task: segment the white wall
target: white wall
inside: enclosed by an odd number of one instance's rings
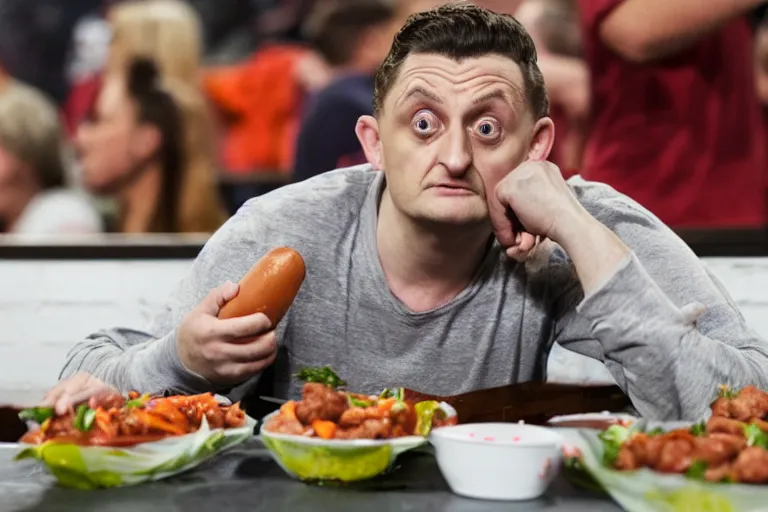
[[[15,401],[27,402],[36,398],[56,381],[65,360],[66,353],[73,344],[96,329],[117,325],[130,326],[143,325],[191,265],[191,260],[123,261],[11,261],[0,261],[0,403]]]
[[[55,382],[70,347],[95,329],[117,325],[143,325],[155,307],[163,303],[168,293],[189,268],[191,261],[7,261],[0,261],[0,404],[12,401],[32,402]],[[768,258],[722,258],[705,261],[731,292],[750,324],[763,335],[768,336]],[[601,364],[563,350],[552,354],[550,371],[559,381],[604,381],[607,376]]]

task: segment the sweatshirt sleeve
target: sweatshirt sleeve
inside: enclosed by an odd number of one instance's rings
[[[720,384],[738,388],[751,384],[764,388],[768,387],[768,342],[749,327],[730,295],[701,259],[669,228],[640,205],[606,186],[587,182],[577,177],[568,181],[578,199],[595,218],[614,232],[631,249],[631,253],[594,292],[585,297],[571,262],[559,246],[551,252],[549,272],[554,303],[553,317],[555,324],[554,339],[567,349],[602,361],[618,383],[629,396],[640,413],[651,419],[674,420],[698,420],[705,416]]]
[[[735,308],[716,305],[708,311],[705,305],[695,300],[678,308],[645,270],[635,254],[630,254],[611,277],[596,291],[583,299],[574,310],[562,319],[558,341],[564,346],[589,355],[601,355],[619,384],[628,392],[636,407],[644,416],[654,419],[676,419],[695,420],[703,417],[714,396],[719,383],[738,388],[751,384],[764,388],[768,386],[768,344],[745,326],[743,319]],[[699,296],[706,297],[712,282],[701,282]],[[712,316],[703,330],[698,320],[705,314]],[[588,323],[588,333],[578,331]],[[599,347],[589,343],[590,339],[598,341]]]
[[[185,316],[213,289],[228,281],[237,282],[267,249],[254,241],[252,225],[254,203],[247,204],[211,237],[192,265],[190,271],[172,293],[162,311],[158,313],[146,329],[115,328],[96,332],[74,346],[69,355],[59,378],[66,378],[79,371],[87,372],[122,391],[136,390],[140,392],[188,394],[219,391],[207,380],[185,368],[179,357],[176,346],[177,328]]]
[[[74,347],[70,352],[65,366],[59,378],[66,378],[79,371],[87,372],[121,391],[137,390],[143,393],[160,394],[193,394],[214,391],[213,386],[204,378],[186,369],[180,360],[176,348],[175,330],[159,338],[155,338],[149,333],[127,329],[116,328],[95,333]]]

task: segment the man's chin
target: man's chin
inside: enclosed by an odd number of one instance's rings
[[[487,224],[489,220],[487,210],[482,210],[471,208],[446,208],[442,209],[432,209],[425,211],[419,216],[421,221],[428,224],[459,227],[464,226],[471,226]]]

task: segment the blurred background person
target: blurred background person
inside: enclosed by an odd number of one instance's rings
[[[764,114],[768,114],[768,17],[763,17],[757,21],[755,31],[756,31],[755,40],[755,64],[756,86],[758,97],[763,107]],[[764,116],[768,121],[768,115]]]
[[[234,213],[246,200],[273,190],[289,182],[293,165],[296,139],[300,120],[308,97],[328,84],[331,78],[330,68],[321,55],[305,44],[291,41],[275,41],[264,44],[244,61],[227,66],[220,66],[206,70],[204,80],[205,91],[216,111],[219,124],[223,130],[220,151],[224,197],[230,213]]]
[[[125,73],[130,63],[136,58],[146,58],[155,62],[162,76],[180,80],[200,86],[203,39],[199,17],[194,9],[182,0],[125,0],[121,2],[110,0],[102,3],[111,38],[103,69],[83,73],[73,85],[65,111],[68,126],[72,133],[93,106],[102,80],[107,75]],[[98,38],[101,28],[94,22],[91,37]],[[92,46],[89,51],[96,52]]]
[[[79,123],[91,108],[99,87],[101,73],[107,61],[112,35],[111,27],[106,18],[107,7],[113,3],[105,1],[99,4],[99,8],[81,18],[74,27],[71,46],[66,71],[69,88],[62,109],[63,118],[68,135],[73,136]]]
[[[766,137],[759,101],[756,94],[753,56],[753,35],[746,16],[764,0],[579,0],[584,45],[591,78],[591,121],[581,174],[587,179],[604,182],[637,200],[673,228],[763,228],[766,223]]]
[[[223,1],[209,0],[186,0],[199,16],[201,23],[205,51],[203,57],[204,64],[225,64],[244,58],[254,50],[257,40],[257,31],[254,26],[262,8],[261,3],[271,4],[274,0],[227,0]]]
[[[41,91],[55,103],[59,104],[64,101],[69,87],[66,74],[67,58],[73,31],[78,21],[98,6],[101,0],[0,0],[0,60],[14,78]]]
[[[109,19],[112,29],[112,40],[106,70],[108,74],[126,72],[132,61],[137,58],[150,59],[154,61],[162,77],[176,79],[197,85],[200,78],[200,69],[203,51],[203,44],[200,18],[195,10],[184,0],[128,0],[116,4],[109,10]]]
[[[529,32],[537,47],[538,63],[543,75],[550,99],[550,115],[555,125],[556,137],[549,159],[558,166],[567,178],[580,170],[586,134],[586,125],[590,110],[590,96],[589,69],[584,59],[578,9],[574,0],[523,0],[513,14]]]
[[[250,0],[255,10],[255,25],[257,37],[257,42],[262,43],[266,41],[305,42],[305,35],[302,28],[304,21],[314,9],[317,4],[321,4],[330,0]]]
[[[105,1],[103,5],[111,34],[111,40],[103,68],[73,88],[72,101],[76,108],[67,111],[71,131],[76,129],[83,121],[82,116],[91,115],[92,119],[99,119],[99,108],[111,109],[116,93],[100,90],[110,82],[115,91],[115,84],[128,82],[128,67],[137,59],[149,60],[156,66],[161,82],[169,84],[170,92],[178,92],[177,105],[187,114],[190,133],[205,133],[198,143],[190,146],[187,164],[190,172],[190,186],[202,186],[201,204],[197,205],[188,191],[176,191],[183,197],[178,207],[189,209],[183,216],[164,215],[164,221],[157,216],[150,222],[135,220],[136,209],[129,205],[128,196],[108,190],[106,194],[98,187],[89,186],[92,192],[100,194],[103,214],[114,221],[112,229],[119,231],[159,231],[166,224],[177,227],[172,230],[210,232],[220,224],[225,213],[216,189],[211,196],[212,187],[216,186],[217,163],[216,158],[217,141],[213,115],[203,93],[201,63],[204,50],[203,37],[200,18],[192,6],[182,0],[129,0],[121,2]],[[92,167],[83,171],[84,177],[93,177]],[[83,132],[89,133],[87,126]]]
[[[0,230],[5,233],[28,234],[39,234],[96,233],[102,231],[102,221],[98,213],[84,194],[66,188],[68,175],[67,163],[71,160],[55,105],[39,91],[18,81],[5,78],[0,85]]]
[[[375,72],[389,51],[396,29],[394,25],[396,9],[390,0],[360,0],[352,2],[342,0],[318,5],[317,9],[307,21],[306,32],[308,40],[330,66],[333,80],[309,100],[298,134],[293,169],[293,181],[300,181],[333,169],[364,163],[365,159],[355,132],[355,126],[360,116],[371,115]]]
[[[163,81],[153,61],[139,58],[129,69],[128,74],[112,74],[104,81],[92,117],[80,126],[77,141],[81,162],[83,183],[93,194],[113,196],[117,199],[117,214],[112,224],[112,230],[125,233],[194,233],[213,232],[222,224],[226,217],[219,200],[212,173],[213,165],[208,147],[211,142],[209,118],[205,101],[196,88],[185,82],[168,78]]]

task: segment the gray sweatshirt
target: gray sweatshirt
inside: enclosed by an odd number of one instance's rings
[[[308,275],[293,305],[277,328],[279,353],[275,366],[275,394],[286,399],[300,396],[300,384],[291,376],[303,367],[330,365],[357,391],[371,394],[385,387],[402,386],[433,394],[448,395],[545,377],[547,355],[555,342],[570,350],[602,360],[641,414],[652,419],[697,419],[705,413],[720,383],[738,387],[753,384],[768,389],[768,343],[749,328],[727,293],[692,252],[672,231],[641,206],[607,186],[573,178],[568,182],[583,205],[633,250],[598,290],[585,298],[571,261],[560,247],[550,243],[530,264],[509,261],[496,243],[482,262],[472,283],[449,303],[427,312],[412,312],[390,292],[378,258],[375,235],[378,202],[385,183],[383,174],[362,166],[331,172],[251,200],[212,237],[197,258],[192,270],[169,297],[166,308],[143,330],[119,328],[97,332],[72,348],[61,377],[83,370],[124,391],[191,393],[219,390],[183,366],[176,351],[176,330],[184,316],[212,289],[227,280],[238,281],[263,254],[277,246],[292,246],[304,256]],[[226,393],[232,400],[239,400],[255,387],[259,374]]]

